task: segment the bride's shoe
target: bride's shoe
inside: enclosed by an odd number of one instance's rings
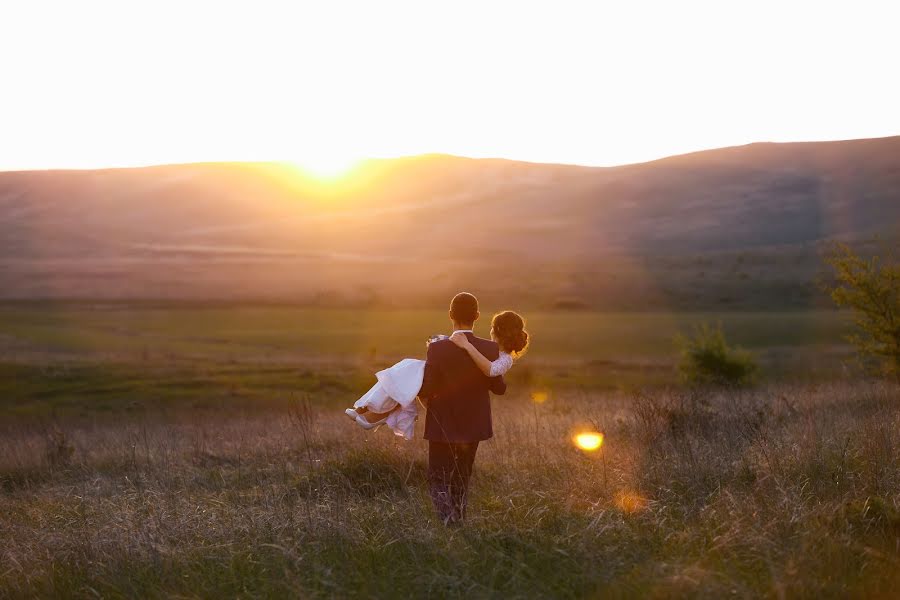
[[[352,420],[356,421],[356,417],[360,414],[353,408],[349,408],[345,410],[345,414]]]
[[[365,419],[362,415],[357,414],[355,420],[358,425],[363,428],[367,430],[376,430],[387,422],[387,417],[384,418],[376,422],[370,422]]]

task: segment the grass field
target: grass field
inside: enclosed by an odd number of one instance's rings
[[[403,442],[384,431],[366,435],[339,412],[372,383],[374,370],[407,355],[422,356],[425,336],[447,330],[444,311],[355,311],[266,307],[7,304],[0,311],[0,597],[560,597],[891,597],[900,582],[900,388],[867,381],[845,366],[851,355],[841,340],[849,324],[839,313],[537,313],[528,315],[535,346],[510,374],[510,393],[494,402],[495,438],[479,448],[468,525],[450,531],[435,521],[426,491],[424,441]],[[764,377],[755,390],[689,391],[676,386],[674,335],[704,321],[721,321],[731,340],[757,353]],[[576,449],[572,436],[583,429],[604,432],[605,442],[596,453]]]
[[[37,427],[5,427],[0,440],[0,534],[3,540],[0,597],[510,597],[800,597],[893,597],[900,582],[900,403],[896,386],[835,383],[813,387],[780,385],[749,392],[698,394],[658,391],[638,395],[567,392],[543,402],[496,402],[496,438],[480,447],[467,526],[448,530],[433,518],[426,491],[424,442],[401,443],[385,431],[363,434],[336,411],[301,403],[283,412],[222,411],[217,414]],[[597,453],[575,449],[570,437],[582,427],[603,430],[606,442]]]
[[[0,415],[30,417],[110,414],[161,409],[283,406],[287,400],[302,392],[321,404],[339,405],[371,386],[373,372],[406,356],[423,356],[425,337],[449,329],[445,311],[338,310],[264,307],[89,305],[7,305],[0,307]],[[819,381],[840,376],[849,352],[842,340],[849,323],[841,313],[823,311],[767,313],[632,313],[542,312],[526,314],[534,342],[526,359],[509,374],[515,392],[527,395],[533,391],[633,389],[675,383],[676,335],[704,321],[721,321],[730,340],[757,353],[767,380]],[[489,326],[487,316],[477,331],[486,336]]]
[[[423,354],[424,340],[432,333],[446,332],[449,326],[445,310],[335,310],[302,308],[177,306],[137,308],[126,304],[85,306],[50,305],[35,307],[10,304],[0,306],[0,326],[6,345],[18,341],[24,348],[87,355],[131,357],[166,353],[179,358],[238,358],[242,355],[286,361],[298,356],[334,358],[350,362],[372,354],[390,358]],[[734,341],[751,349],[819,347],[840,342],[848,327],[844,315],[831,311],[747,312],[716,313],[654,312],[625,313],[563,311],[524,313],[537,342],[531,352],[539,360],[569,359],[584,360],[627,360],[631,357],[668,357],[673,350],[672,336],[704,321],[721,321]],[[488,307],[476,329],[487,336],[492,307]]]

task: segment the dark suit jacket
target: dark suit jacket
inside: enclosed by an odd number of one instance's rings
[[[448,339],[432,342],[428,348],[423,384],[418,396],[425,401],[427,407],[425,419],[425,439],[447,443],[468,443],[486,440],[492,437],[492,423],[489,391],[502,396],[507,389],[502,376],[489,378],[480,371],[466,352]],[[471,333],[466,333],[470,341],[488,360],[496,360],[499,355],[499,347],[495,342],[477,337]]]

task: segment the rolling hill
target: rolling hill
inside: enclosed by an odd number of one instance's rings
[[[0,172],[0,299],[271,301],[321,304],[418,306],[443,301],[453,290],[470,288],[495,305],[642,308],[743,308],[796,307],[816,303],[821,244],[829,239],[864,240],[878,234],[893,243],[900,233],[900,137],[849,141],[781,144],[765,143],[693,153],[640,164],[602,168],[430,155],[364,162],[342,179],[322,182],[285,163],[209,163],[82,171]]]

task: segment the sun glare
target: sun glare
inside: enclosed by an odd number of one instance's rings
[[[586,432],[575,435],[574,440],[575,445],[579,448],[586,451],[593,451],[597,450],[602,446],[604,438],[603,433],[591,432]]]
[[[352,170],[361,160],[357,158],[352,158],[322,155],[304,158],[294,161],[295,166],[300,170],[312,177],[322,180],[333,180],[341,178]]]

